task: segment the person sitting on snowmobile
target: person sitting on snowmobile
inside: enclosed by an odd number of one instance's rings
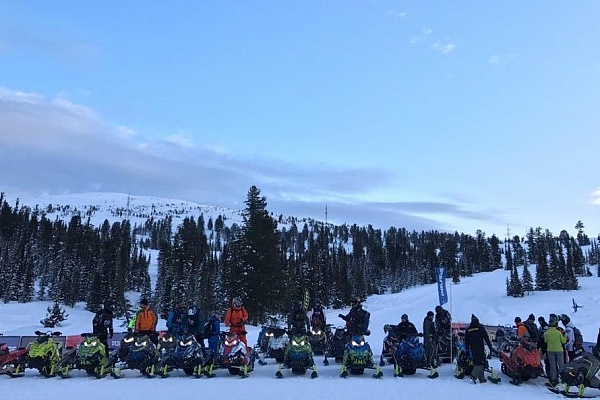
[[[287,324],[290,335],[299,334],[306,334],[310,329],[310,322],[306,313],[304,310],[300,301],[293,302],[292,310],[289,314]]]
[[[356,297],[352,301],[352,307],[347,315],[339,314],[338,316],[343,319],[347,322],[347,329],[350,334],[357,335],[369,335],[370,331],[368,330],[370,315],[370,313],[363,309],[360,298]]]
[[[108,342],[108,338],[112,338],[114,333],[113,326],[113,313],[111,308],[107,306],[97,312],[92,322],[93,327],[92,331],[94,335],[96,335],[100,342],[105,346],[106,354],[108,354],[109,349]]]
[[[539,338],[539,330],[537,325],[535,322],[535,318],[534,314],[530,314],[527,320],[523,322],[529,334],[529,341],[532,343],[537,343],[537,342]]]
[[[394,332],[401,341],[409,337],[418,335],[418,331],[413,323],[409,321],[407,314],[402,314],[401,318],[401,322],[394,328]]]
[[[322,304],[320,300],[316,300],[312,310],[311,316],[310,323],[313,328],[318,328],[323,329],[326,324],[326,318]]]

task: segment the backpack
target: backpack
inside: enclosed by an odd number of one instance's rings
[[[576,327],[573,327],[574,337],[575,338],[574,347],[577,348],[582,347],[583,343],[583,339],[581,331]]]
[[[530,342],[535,342],[537,341],[539,336],[539,332],[537,327],[535,324],[531,323],[527,320],[524,324],[527,329],[529,336]]]

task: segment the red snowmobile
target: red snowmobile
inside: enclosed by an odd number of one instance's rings
[[[525,338],[521,339],[515,338],[505,342],[498,352],[501,363],[501,372],[512,378],[511,383],[518,385],[524,381],[536,378],[540,376],[544,373],[541,361],[540,350],[532,344]]]

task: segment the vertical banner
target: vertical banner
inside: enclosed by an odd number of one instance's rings
[[[440,306],[448,302],[448,294],[446,288],[446,268],[441,266],[436,268],[436,272],[437,282],[439,300]]]
[[[303,309],[306,311],[307,311],[310,303],[310,294],[307,288],[304,293],[303,305]]]

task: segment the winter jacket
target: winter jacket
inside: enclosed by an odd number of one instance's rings
[[[298,310],[294,310],[289,314],[288,319],[288,330],[293,330],[299,332],[305,333],[310,330],[310,322],[306,313],[302,308]]]
[[[450,312],[442,308],[440,312],[436,312],[434,321],[435,321],[436,330],[439,332],[444,331],[444,334],[446,331],[448,336],[450,334],[451,322],[451,317]]]
[[[166,325],[169,332],[176,337],[180,338],[179,337],[186,333],[191,333],[188,328],[186,310],[185,308],[177,308],[171,311],[168,315]]]
[[[93,325],[93,334],[97,335],[101,340],[105,340],[110,334],[111,338],[113,334],[113,315],[112,311],[107,310],[103,309],[98,312],[93,319],[92,323]]]
[[[572,352],[574,349],[575,340],[574,327],[573,323],[570,321],[568,324],[564,325],[565,329],[565,335],[567,339],[567,341],[565,345],[565,350],[569,351],[567,352]]]
[[[243,306],[240,309],[229,307],[226,312],[224,321],[226,326],[230,328],[230,332],[236,333],[241,332],[245,332],[245,324],[249,319],[248,313]]]
[[[196,312],[192,315],[190,315],[190,310],[188,307],[186,318],[186,322],[189,333],[196,335],[203,336],[204,327],[206,322],[204,315],[200,309],[196,309]]]
[[[547,352],[563,352],[563,345],[567,342],[565,337],[555,326],[550,326],[547,330],[544,335],[544,339],[546,343],[547,347]]]
[[[491,352],[492,345],[486,330],[480,324],[478,320],[472,320],[466,332],[465,339],[465,344],[472,356],[474,365],[484,365],[486,357],[484,346],[486,343]]]
[[[369,324],[370,315],[367,311],[363,309],[361,305],[357,305],[359,306],[352,307],[348,314],[346,315],[339,314],[340,318],[344,319],[347,323],[349,332],[353,334],[358,334],[362,335],[367,333]]]
[[[398,338],[403,339],[408,338],[406,337],[418,335],[418,331],[413,323],[406,320],[407,321],[402,321],[398,324],[394,330],[394,331],[398,337]]]
[[[436,343],[438,339],[437,331],[435,325],[433,316],[427,316],[424,318],[423,325],[423,334],[424,340],[425,342]]]
[[[312,311],[311,318],[311,326],[315,327],[319,327],[321,328],[325,326],[326,324],[326,317],[323,309],[324,308],[315,306]]]
[[[530,341],[531,342],[536,342],[539,338],[539,331],[535,321],[529,320],[529,319],[523,322],[528,332]]]
[[[154,311],[148,307],[144,308],[138,314],[136,319],[135,330],[136,332],[140,332],[155,331],[158,320],[156,315]]]
[[[540,323],[540,327],[538,333],[539,333],[539,337],[537,343],[538,348],[541,350],[542,354],[545,354],[547,351],[547,345],[545,341],[545,334],[550,326],[546,323]]]

